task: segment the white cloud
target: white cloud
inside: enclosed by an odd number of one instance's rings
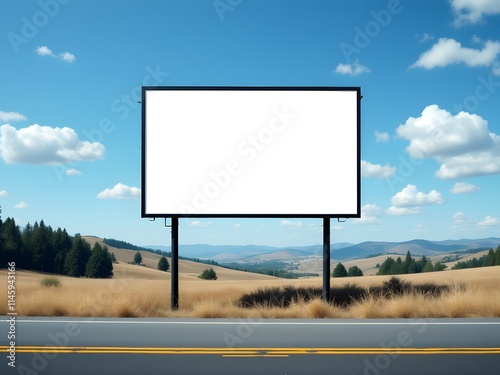
[[[471,225],[475,223],[475,221],[467,215],[461,212],[457,212],[452,216],[453,224],[450,229],[458,230],[462,230],[467,228]]]
[[[478,186],[464,182],[458,182],[451,188],[451,193],[456,194],[460,194],[474,192],[481,190]]]
[[[390,137],[389,138],[389,134],[386,132],[381,132],[375,131],[376,142],[378,143],[383,142],[388,142]]]
[[[392,206],[387,209],[387,213],[388,215],[397,216],[401,216],[418,215],[422,212],[420,207],[400,207]]]
[[[28,204],[26,202],[22,201],[17,204],[13,206],[15,207],[13,208],[19,209],[23,209],[28,207]]]
[[[300,221],[296,221],[282,220],[281,223],[282,226],[293,227],[302,227],[303,225],[304,224]]]
[[[102,199],[114,199],[135,198],[140,198],[140,189],[136,187],[130,187],[121,183],[117,183],[112,189],[106,188],[103,192],[98,193],[97,198]]]
[[[67,175],[70,176],[77,175],[81,175],[82,173],[78,170],[74,168],[72,168],[65,171],[66,176]]]
[[[500,2],[497,0],[450,0],[451,6],[455,14],[455,18],[454,25],[458,27],[462,26],[465,24],[473,24],[482,22],[484,15],[489,15],[500,14]]]
[[[27,164],[52,165],[58,165],[70,162],[83,161],[92,161],[104,158],[105,146],[98,142],[94,142],[82,141],[78,138],[78,134],[72,129],[67,127],[61,128],[53,128],[36,124],[18,130],[7,124],[0,126],[0,154],[5,163],[10,164],[16,164],[20,163]]]
[[[416,207],[425,205],[444,204],[444,199],[441,193],[440,193],[435,190],[433,190],[426,194],[418,191],[415,185],[408,184],[403,190],[395,194],[391,199],[392,204],[397,208]]]
[[[74,54],[68,52],[64,52],[59,55],[62,60],[66,61],[71,63],[75,61],[76,58]]]
[[[74,62],[76,58],[75,55],[69,52],[63,52],[56,55],[51,49],[46,46],[40,46],[36,48],[36,50],[37,54],[41,56],[49,56],[63,60],[70,63]]]
[[[414,159],[433,158],[442,164],[436,174],[438,178],[451,179],[500,173],[500,136],[488,131],[488,122],[478,115],[461,112],[454,116],[446,110],[441,109],[436,105],[430,105],[423,110],[421,116],[417,118],[409,117],[405,124],[399,126],[396,131],[399,137],[407,139],[410,143],[406,150]]]
[[[361,164],[361,171],[362,177],[367,178],[373,178],[384,179],[389,177],[396,172],[396,167],[393,167],[388,164],[383,166],[379,164],[373,164],[362,159]]]
[[[51,56],[55,57],[54,53],[46,46],[39,46],[38,48],[37,46],[36,52],[41,56]]]
[[[479,221],[477,225],[483,227],[493,227],[500,226],[500,220],[497,218],[490,216],[486,216],[483,221],[480,222]]]
[[[7,191],[5,190],[0,190],[0,197],[4,197],[8,195]]]
[[[368,225],[376,224],[380,223],[379,215],[380,217],[383,213],[383,208],[375,204],[367,204],[361,207],[361,218],[353,219],[353,223],[358,224],[370,224]]]
[[[242,225],[241,227],[241,224],[237,223],[238,224],[234,224],[233,227],[235,229],[241,229]]]
[[[211,221],[205,222],[195,220],[190,223],[189,226],[195,228],[206,228],[212,225],[212,223]]]
[[[352,64],[345,64],[339,63],[335,69],[335,73],[346,75],[356,76],[361,74],[364,73],[369,73],[370,69],[367,67],[363,65],[356,62]]]
[[[12,121],[17,121],[26,120],[26,117],[23,115],[17,112],[6,112],[0,111],[0,121],[3,121],[7,122]]]
[[[444,67],[453,64],[462,63],[470,67],[485,66],[489,66],[493,65],[500,51],[500,42],[496,41],[485,41],[483,49],[476,49],[464,47],[460,43],[453,39],[441,38],[429,50],[420,55],[419,59],[410,68],[418,67],[426,69],[432,69],[436,67]]]
[[[476,221],[465,214],[461,212],[457,212],[452,216],[453,224],[450,228],[452,230],[459,231],[463,231],[470,228],[471,226],[476,224]]]

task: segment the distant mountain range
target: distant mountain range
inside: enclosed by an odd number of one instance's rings
[[[482,239],[468,239],[437,241],[431,241],[420,239],[402,242],[363,242],[358,244],[346,243],[339,243],[331,244],[331,255],[332,259],[343,261],[364,258],[377,254],[405,254],[409,250],[413,256],[427,256],[479,248],[495,248],[500,245],[500,238],[493,237]],[[322,256],[322,245],[277,247],[254,245],[222,245],[192,244],[192,245],[179,245],[179,254],[186,257],[215,260],[220,263],[231,262],[247,263],[252,262],[262,262],[276,260],[290,261],[291,260]],[[170,246],[149,245],[148,248],[170,251]]]

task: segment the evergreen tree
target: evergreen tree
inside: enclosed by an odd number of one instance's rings
[[[340,262],[339,262],[334,269],[332,275],[334,277],[346,277],[347,275],[347,271],[344,265]]]
[[[377,273],[377,275],[388,275],[395,262],[393,258],[392,257],[388,257],[380,266],[379,270]]]
[[[86,265],[85,276],[91,278],[108,278],[113,276],[113,265],[106,246],[102,247],[97,241],[92,248],[91,255]]]
[[[170,266],[168,261],[166,257],[162,256],[159,260],[157,268],[162,271],[168,271]]]
[[[214,272],[213,268],[209,268],[211,269],[205,269],[199,277],[199,278],[207,280],[217,280],[217,276],[215,270]]]
[[[78,234],[76,234],[72,241],[72,246],[66,257],[65,262],[65,271],[69,276],[78,277],[85,275],[86,267],[88,261],[91,255],[90,245]]]
[[[433,261],[428,260],[425,265],[423,269],[422,268],[422,272],[433,272],[434,270],[434,266],[432,262]]]
[[[58,228],[53,234],[52,243],[55,255],[54,260],[54,272],[60,274],[64,274],[65,270],[64,266],[67,253],[70,251],[72,244],[71,238],[65,229]]]
[[[112,262],[113,263],[118,263],[116,257],[114,253],[110,252],[109,255],[110,259]]]
[[[363,276],[363,273],[361,269],[357,266],[354,266],[350,267],[347,273],[347,276],[350,277],[356,277]]]
[[[20,264],[22,245],[21,234],[19,226],[15,225],[15,220],[12,218],[7,218],[2,224],[0,228],[0,268],[7,267],[7,262],[16,262],[16,264]]]
[[[135,254],[133,262],[138,265],[142,263],[142,257],[140,253],[141,252],[136,252],[136,254]]]

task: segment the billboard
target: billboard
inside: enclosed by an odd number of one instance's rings
[[[361,96],[360,87],[142,87],[142,217],[336,217],[341,218],[360,217],[360,106]]]

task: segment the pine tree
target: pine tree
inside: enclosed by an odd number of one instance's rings
[[[388,257],[380,266],[379,270],[377,273],[377,275],[386,275],[390,274],[390,272],[395,262],[393,258],[392,257]]]
[[[91,255],[90,245],[78,234],[76,234],[72,241],[72,246],[66,257],[65,262],[65,271],[69,276],[78,277],[85,275],[86,267],[88,261]]]
[[[136,252],[136,254],[135,254],[133,262],[138,265],[142,263],[142,254],[141,256],[140,252]]]
[[[108,278],[113,276],[113,265],[106,246],[105,245],[103,249],[100,244],[96,242],[92,248],[91,255],[86,265],[86,269],[85,276],[91,278]]]
[[[56,232],[54,232],[52,240],[55,255],[54,262],[54,273],[64,274],[65,272],[64,266],[66,257],[71,248],[72,244],[71,238],[65,229],[58,228]]]
[[[162,256],[159,260],[157,268],[162,271],[168,271],[170,266],[168,260],[165,258],[167,257]]]
[[[334,277],[346,277],[347,275],[347,271],[345,267],[342,263],[339,262],[334,269],[332,275]]]
[[[357,266],[354,266],[350,267],[347,273],[347,276],[350,277],[356,277],[363,276],[363,273],[361,269]]]
[[[2,224],[0,228],[0,239],[1,243],[0,250],[0,268],[7,267],[7,262],[16,262],[18,265],[22,255],[21,252],[22,248],[22,244],[20,228],[16,224],[14,218],[7,218]]]

